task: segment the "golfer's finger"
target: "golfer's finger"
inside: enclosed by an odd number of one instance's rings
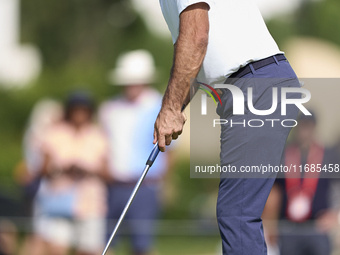
[[[153,144],[156,144],[157,140],[158,140],[157,133],[156,129],[154,129],[153,138],[154,136]]]
[[[172,139],[172,135],[167,135],[165,138],[165,143],[167,146],[171,144]]]
[[[165,142],[165,137],[164,135],[160,135],[159,133],[158,138],[158,146],[160,150],[160,151],[164,152],[165,150],[166,143]]]
[[[185,113],[183,112],[182,111],[182,115],[184,118],[184,124],[187,120],[187,118]]]

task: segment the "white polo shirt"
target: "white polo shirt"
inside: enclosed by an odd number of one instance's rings
[[[206,55],[201,69],[197,77],[199,81],[211,84],[224,82],[226,78],[236,71],[250,62],[262,59],[279,53],[283,53],[279,49],[276,43],[269,32],[266,26],[259,10],[254,0],[160,0],[161,9],[172,36],[173,43],[176,43],[179,33],[179,15],[184,9],[193,4],[201,2],[205,2],[210,6],[209,15],[209,40]]]

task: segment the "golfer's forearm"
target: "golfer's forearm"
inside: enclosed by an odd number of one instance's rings
[[[174,50],[174,59],[170,77],[167,89],[163,99],[163,103],[162,107],[170,109],[174,111],[180,111],[184,103],[187,103],[190,92],[190,80],[196,78],[197,75],[200,69],[206,53],[208,42],[209,25],[208,16],[208,10],[202,9],[189,11],[181,14],[180,31]]]
[[[170,107],[174,110],[180,110],[183,104],[187,104],[189,100],[190,88],[190,80],[196,78],[199,71],[205,55],[206,50],[206,46],[201,48],[194,45],[183,45],[179,44],[176,48],[175,59],[167,89],[163,101],[163,107]],[[197,51],[190,51],[194,48]],[[184,50],[189,49],[191,50]]]

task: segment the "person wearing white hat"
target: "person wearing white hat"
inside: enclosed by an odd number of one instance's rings
[[[149,52],[145,50],[137,50],[120,55],[117,61],[117,67],[110,72],[109,77],[111,82],[118,85],[136,85],[149,84],[154,82],[156,78],[156,71],[153,58]]]
[[[153,146],[152,141],[154,120],[158,113],[162,99],[161,94],[150,86],[156,79],[156,70],[153,59],[150,53],[144,50],[135,50],[118,56],[117,67],[110,72],[109,76],[110,82],[122,87],[122,94],[103,103],[100,108],[99,115],[100,122],[107,135],[109,143],[109,168],[112,180],[109,190],[109,206],[108,219],[110,223],[118,218],[124,207],[141,172],[140,166],[145,164],[145,160]],[[126,216],[127,223],[132,222],[131,227],[127,225],[132,238],[132,245],[134,254],[148,254],[152,248],[153,238],[153,226],[152,221],[157,217],[159,210],[159,185],[168,168],[169,159],[167,154],[162,154],[154,164],[153,169],[147,176]],[[108,235],[113,227],[108,223]]]

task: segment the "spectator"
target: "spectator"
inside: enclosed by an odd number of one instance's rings
[[[284,164],[287,166],[296,166],[296,171],[291,171],[284,174],[284,176],[278,176],[268,200],[263,216],[266,219],[273,220],[271,226],[266,227],[265,231],[270,232],[267,236],[269,240],[269,244],[273,243],[275,232],[276,223],[273,221],[278,218],[286,220],[280,226],[279,242],[280,252],[281,255],[329,255],[331,252],[331,245],[328,233],[336,221],[336,214],[331,208],[330,201],[331,181],[326,171],[320,170],[325,168],[329,169],[329,164],[333,164],[337,163],[337,155],[333,149],[329,149],[324,146],[315,140],[316,120],[314,113],[312,116],[301,115],[298,121],[298,125],[295,129],[295,140],[285,149]],[[309,169],[319,164],[322,168],[315,171],[309,171],[304,169]]]
[[[43,178],[36,197],[34,211],[34,229],[35,235],[33,248],[30,254],[45,254],[62,255],[67,254],[70,247],[74,247],[78,255],[94,255],[99,253],[103,247],[105,235],[106,193],[103,177],[105,178],[107,144],[105,138],[97,126],[93,124],[94,103],[89,95],[83,92],[77,92],[70,95],[66,103],[64,120],[50,127],[46,133],[42,135],[42,148],[43,162],[42,172]]]
[[[110,149],[109,166],[112,182],[109,188],[109,206],[108,219],[118,219],[132,191],[134,186],[142,171],[153,145],[153,125],[161,104],[161,94],[148,86],[155,79],[155,69],[152,57],[149,53],[143,50],[138,50],[121,55],[117,62],[117,67],[111,74],[112,82],[121,86],[123,90],[123,94],[104,103],[100,109],[100,121],[108,136]],[[126,223],[130,223],[129,228],[132,239],[133,254],[140,255],[149,253],[151,249],[153,240],[153,221],[159,214],[159,189],[162,179],[168,168],[169,160],[167,154],[161,152],[143,183],[126,216]],[[113,225],[109,225],[108,236],[112,233]]]
[[[58,102],[54,100],[50,99],[43,99],[38,101],[35,105],[33,109],[29,120],[27,129],[24,135],[24,140],[23,144],[25,163],[27,171],[30,176],[34,176],[42,169],[43,158],[41,154],[41,140],[44,134],[49,127],[58,123],[62,120],[62,105]]]
[[[337,218],[338,220],[337,222],[331,221],[330,224],[331,224],[335,227],[335,231],[332,232],[333,250],[333,254],[340,254],[340,177],[339,173],[338,171],[336,178],[333,178],[331,184],[331,198],[330,200],[334,211],[338,212]],[[338,139],[336,144],[334,148],[337,153],[338,159],[338,163],[340,160],[340,139]]]
[[[24,153],[24,160],[18,164],[15,170],[15,175],[17,183],[22,187],[22,199],[20,211],[21,212],[20,216],[26,218],[25,230],[32,232],[31,231],[32,206],[34,198],[40,184],[41,176],[40,172],[43,164],[43,157],[41,153],[42,139],[47,129],[51,126],[55,125],[61,121],[63,112],[62,109],[62,105],[57,101],[50,99],[42,99],[35,104],[29,119],[27,128],[24,135],[23,147]],[[28,254],[33,242],[31,235],[29,233],[24,240],[20,253],[24,255]]]

